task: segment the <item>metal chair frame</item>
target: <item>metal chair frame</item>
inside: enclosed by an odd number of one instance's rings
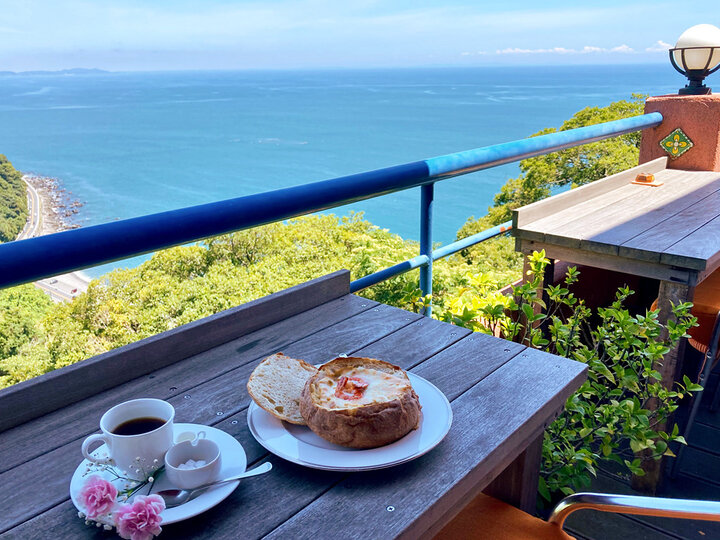
[[[604,512],[677,518],[720,522],[720,501],[704,501],[681,499],[660,498],[629,495],[603,494],[596,493],[576,493],[565,498],[556,506],[548,519],[548,523],[554,524],[562,528],[567,517],[576,510],[591,509]]]
[[[720,338],[720,311],[717,312],[707,352],[704,357],[704,362],[698,383],[703,386],[703,390],[698,391],[693,397],[693,402],[686,426],[683,435],[687,441],[692,427],[698,411],[703,393],[716,359],[718,351],[718,341]],[[675,478],[679,470],[679,465],[686,446],[682,444],[678,451],[670,472],[670,477]],[[720,402],[720,386],[716,387],[714,398],[710,407],[710,411],[716,411]]]

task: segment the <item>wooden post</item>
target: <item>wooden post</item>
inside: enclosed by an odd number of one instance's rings
[[[522,453],[489,485],[485,488],[484,493],[494,497],[514,506],[532,515],[535,514],[536,509],[540,467],[542,453],[543,431],[539,436],[531,442],[527,449]]]
[[[687,301],[691,298],[692,290],[688,285],[661,280],[659,289],[658,304],[660,310],[658,321],[664,325],[673,317],[671,303],[676,305]],[[649,452],[643,451],[637,456],[645,459],[642,465],[645,475],[641,477],[633,475],[631,483],[633,489],[653,495],[662,479],[663,459],[656,461],[650,458]],[[682,371],[682,360],[686,341],[682,339],[679,344],[668,352],[661,363],[657,363],[654,368],[662,374],[662,384],[666,389],[671,389],[676,379]],[[667,426],[672,424],[673,418],[669,417],[666,422],[657,425],[656,429],[665,430]],[[664,330],[660,337],[662,339],[667,339],[667,330]],[[647,407],[652,410],[657,405],[650,403]]]

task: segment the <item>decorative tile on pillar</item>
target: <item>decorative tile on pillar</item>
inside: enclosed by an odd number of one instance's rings
[[[689,138],[679,127],[670,133],[670,134],[660,141],[660,145],[669,155],[674,160],[689,150],[693,146],[693,142]]]

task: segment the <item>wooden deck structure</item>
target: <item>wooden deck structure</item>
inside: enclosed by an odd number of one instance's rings
[[[667,158],[663,157],[581,187],[523,207],[513,212],[513,233],[516,238],[516,249],[524,253],[544,249],[548,258],[660,281],[657,296],[660,312],[659,321],[664,324],[672,317],[671,305],[693,300],[694,287],[720,266],[720,172],[667,169]],[[681,378],[685,340],[667,354],[658,369],[667,388]],[[646,477],[635,478],[634,485],[643,485],[646,492],[654,492],[658,485],[662,471],[659,464],[646,463]],[[654,175],[654,185],[641,185],[633,181],[642,173]]]
[[[349,272],[342,271],[39,377],[0,392],[0,482],[4,495],[0,517],[0,535],[10,538],[108,538],[107,534],[83,523],[69,498],[69,480],[82,458],[79,447],[86,436],[97,431],[100,415],[114,404],[141,396],[167,399],[176,409],[176,421],[214,426],[232,435],[243,444],[250,466],[268,460],[275,465],[269,474],[244,481],[224,502],[194,518],[165,526],[161,538],[429,538],[481,490],[524,508],[534,508],[543,430],[585,378],[587,366],[349,294]],[[259,360],[278,351],[319,364],[343,353],[384,358],[434,383],[450,400],[454,421],[446,438],[432,451],[413,461],[384,470],[353,473],[316,470],[296,465],[269,454],[250,434],[246,418],[249,401],[245,383]]]

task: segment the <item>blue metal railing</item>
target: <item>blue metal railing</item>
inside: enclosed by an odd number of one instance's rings
[[[421,283],[424,294],[430,294],[432,285],[432,261],[502,233],[510,227],[508,223],[432,251],[432,207],[434,182],[480,170],[656,126],[663,122],[660,112],[643,115],[442,156],[348,176],[232,199],[67,231],[40,237],[0,244],[0,288],[24,283],[230,232],[283,220],[415,187],[422,186],[421,207],[421,254],[417,257],[353,282],[352,290],[357,291],[414,268],[422,267]]]

